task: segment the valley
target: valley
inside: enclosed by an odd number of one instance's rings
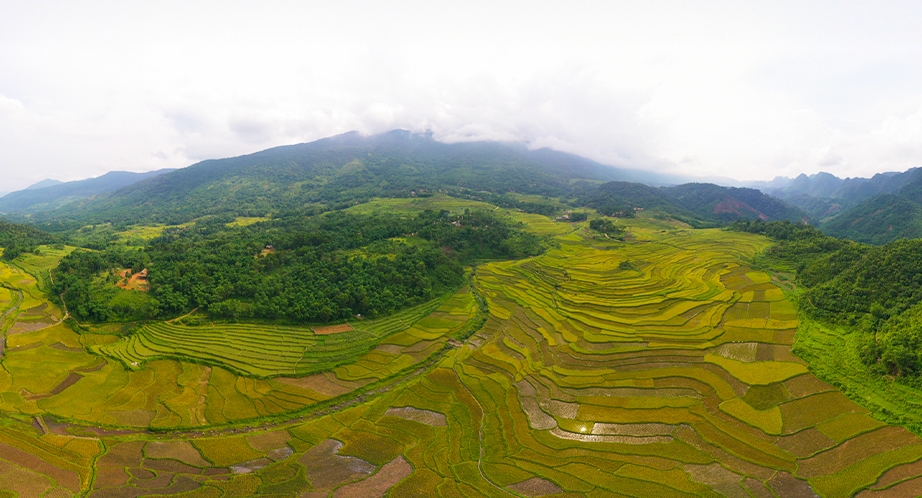
[[[63,312],[39,290],[39,281],[21,268],[43,275],[72,248],[46,254],[43,260],[21,257],[3,266],[5,346],[0,374],[2,425],[0,429],[0,487],[22,496],[143,496],[162,493],[189,496],[421,496],[436,492],[441,496],[765,496],[820,495],[903,496],[921,489],[914,463],[922,459],[922,440],[907,430],[884,423],[809,372],[808,363],[791,353],[798,325],[797,311],[771,277],[746,263],[772,243],[763,236],[712,229],[695,230],[682,223],[645,216],[619,221],[629,236],[622,242],[587,229],[588,223],[561,223],[541,215],[498,209],[544,240],[548,250],[540,256],[480,263],[466,269],[467,283],[456,291],[380,319],[348,320],[351,329],[322,335],[308,327],[181,319],[149,322],[126,336],[122,324],[63,324]],[[414,201],[379,200],[353,209],[416,212],[435,206],[461,211],[483,207],[479,202],[439,197]]]
[[[629,182],[633,174],[570,155],[495,143],[443,144],[401,131],[366,138],[354,134],[161,172],[118,189],[39,210],[6,213],[20,223],[0,223],[0,496],[346,497],[351,496],[904,496],[922,493],[922,390],[918,386],[922,332],[922,262],[917,239],[874,246],[831,237],[807,224],[808,212],[753,189],[698,183],[658,187]],[[52,205],[53,189],[87,187],[74,182],[29,190],[34,206]]]

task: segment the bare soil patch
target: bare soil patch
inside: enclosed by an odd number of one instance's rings
[[[148,469],[138,468],[132,468],[127,471],[133,478],[146,480],[153,479],[157,474]]]
[[[404,348],[405,347],[397,345],[391,344],[384,345],[379,345],[375,350],[390,354],[398,355],[402,353]]]
[[[20,449],[0,442],[0,458],[7,460],[27,469],[49,476],[53,479],[60,485],[66,487],[75,493],[79,492],[81,487],[81,480],[79,475],[75,472],[57,467],[43,460],[37,456],[26,452]]]
[[[334,494],[334,498],[375,498],[384,496],[388,490],[412,473],[412,466],[401,456],[382,466],[380,470],[372,476],[358,482],[346,485],[337,489]]]
[[[855,498],[902,498],[910,496],[922,496],[922,477],[918,477],[900,483],[883,490],[865,490],[857,494]]]
[[[789,473],[785,472],[779,472],[769,480],[769,484],[777,496],[806,497],[817,497],[808,483],[795,477]]]
[[[131,484],[138,488],[142,488],[146,490],[165,489],[169,487],[175,474],[163,472],[151,478],[139,479],[132,479]],[[131,472],[139,471],[144,469],[131,469]]]
[[[48,303],[43,303],[28,309],[23,312],[24,315],[33,316],[39,316],[45,314],[44,312],[48,307]]]
[[[290,447],[286,446],[285,447],[274,449],[267,452],[267,457],[274,461],[278,461],[283,460],[291,456],[294,452]]]
[[[43,342],[37,342],[24,345],[19,345],[14,347],[10,349],[11,352],[24,351],[37,348],[43,346]]]
[[[87,373],[99,371],[107,365],[108,365],[108,361],[104,359],[99,359],[102,360],[98,364],[80,368],[74,370],[74,372]]]
[[[0,474],[2,474],[2,482],[3,490],[7,491],[11,490],[24,497],[41,496],[53,486],[49,479],[41,475],[21,467],[10,466],[6,469],[0,469]]]
[[[323,326],[311,327],[315,334],[320,335],[327,335],[345,332],[350,331],[355,329],[348,323],[338,324],[339,325]]]
[[[201,455],[198,450],[187,441],[169,441],[165,442],[157,441],[147,443],[144,449],[144,453],[148,458],[165,459],[174,459],[196,467],[212,467]]]
[[[96,469],[95,489],[114,488],[120,487],[127,484],[130,476],[123,467],[107,466],[101,466]]]
[[[59,394],[76,383],[84,377],[78,373],[71,372],[66,379],[53,388],[50,393],[51,395],[55,395]]]
[[[57,342],[49,346],[50,347],[57,350],[69,352],[83,352],[85,348],[79,348],[71,347],[67,346],[61,342]]]
[[[801,375],[784,382],[785,386],[792,395],[796,398],[803,397],[822,392],[834,391],[834,388],[812,375]]]
[[[395,408],[391,407],[384,413],[386,415],[398,417],[432,426],[447,426],[446,419],[444,414],[428,410],[419,409],[412,407],[403,407]]]
[[[664,436],[673,435],[678,427],[674,425],[658,423],[616,424],[612,423],[597,423],[593,425],[592,434],[605,435],[646,436]]]
[[[798,463],[798,475],[808,479],[816,477],[835,473],[868,457],[896,449],[911,443],[912,441],[907,430],[901,427],[889,426],[865,433],[848,440],[830,450]]]
[[[24,389],[20,391],[20,393],[24,399],[31,400],[35,400],[44,399],[60,393],[78,382],[83,376],[72,371],[67,378],[56,386],[49,392],[45,393],[33,393]]]
[[[117,444],[112,447],[96,461],[98,466],[113,466],[121,468],[140,466],[143,459],[142,449],[144,446],[144,441],[134,441]]]
[[[202,469],[191,466],[173,459],[146,459],[144,463],[144,468],[156,471],[163,471],[178,474],[191,474],[196,475],[201,474]]]
[[[902,465],[892,468],[884,473],[872,487],[876,488],[886,487],[898,482],[911,478],[922,476],[922,461],[917,461],[912,463]],[[918,484],[922,484],[922,478],[920,478]]]
[[[586,442],[601,442],[642,445],[643,444],[668,443],[674,439],[670,436],[621,436],[599,435],[588,433],[575,433],[562,430],[558,427],[551,430],[550,434],[562,439]]]
[[[116,285],[122,289],[146,292],[149,290],[149,283],[147,279],[147,268],[137,273],[132,274],[130,269],[125,269],[116,273],[121,279]]]
[[[689,464],[682,467],[687,472],[693,481],[699,482],[712,487],[725,496],[735,496],[744,497],[749,495],[739,486],[740,475],[728,470],[716,463],[705,465],[699,465]]]
[[[561,488],[552,482],[539,477],[534,477],[527,480],[507,486],[511,490],[516,493],[526,496],[531,497],[562,493],[563,491]]]
[[[789,452],[799,458],[806,458],[820,451],[828,449],[836,445],[836,442],[824,435],[818,430],[814,428],[809,428],[789,436],[785,436],[778,439],[777,446],[782,449]]]
[[[313,485],[315,489],[330,489],[340,484],[355,480],[366,476],[375,470],[375,466],[364,460],[354,457],[342,456],[337,454],[343,443],[332,439],[327,439],[307,451],[298,461],[305,466],[308,479]]]
[[[56,324],[59,322],[56,319],[50,316],[48,316],[40,320],[32,321],[18,321],[8,330],[7,334],[12,335],[28,333],[37,331]]]
[[[247,474],[265,467],[273,462],[267,458],[261,458],[259,459],[253,460],[241,463],[241,464],[230,466],[231,471],[235,474]]]
[[[249,445],[256,450],[265,452],[286,447],[287,443],[291,438],[290,434],[286,431],[282,430],[280,431],[268,432],[247,436],[246,440]]]

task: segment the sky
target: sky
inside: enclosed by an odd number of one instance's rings
[[[922,167],[922,2],[776,1],[766,2],[672,1],[348,1],[88,1],[75,2],[0,0],[0,192],[16,190],[46,178],[67,181],[97,176],[112,170],[137,171],[183,167],[204,159],[235,156],[281,145],[306,142],[354,130],[371,134],[398,128],[431,133],[440,141],[503,140],[576,153],[606,164],[676,174],[759,180],[823,171],[850,177]]]

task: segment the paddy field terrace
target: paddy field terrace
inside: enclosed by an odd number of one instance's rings
[[[618,222],[628,231],[624,241],[601,236],[582,223],[562,223],[540,215],[498,210],[546,240],[545,254],[521,260],[482,262],[470,269],[464,286],[439,298],[375,320],[350,320],[334,334],[322,324],[303,326],[187,320],[151,321],[129,330],[122,324],[73,324],[47,295],[49,271],[70,249],[42,248],[41,256],[24,254],[9,264],[0,263],[0,324],[4,337],[0,375],[0,495],[7,496],[560,496],[907,496],[922,493],[922,440],[904,428],[885,424],[811,373],[809,365],[790,351],[799,327],[798,312],[769,274],[751,269],[748,262],[772,243],[762,236],[709,229],[696,231],[680,223],[646,216]],[[356,206],[353,210],[484,207],[476,202],[437,196],[428,200],[386,199]]]

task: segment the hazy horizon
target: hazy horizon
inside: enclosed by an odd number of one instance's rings
[[[469,2],[459,6],[406,1],[384,5],[372,2],[309,3],[277,1],[254,4],[206,2],[141,4],[95,1],[78,4],[35,2],[8,5],[0,24],[0,191],[17,191],[46,178],[68,181],[99,176],[109,171],[147,171],[188,166],[201,160],[241,155],[280,145],[308,142],[352,130],[372,134],[398,128],[419,132],[430,130],[439,141],[497,140],[523,142],[534,148],[549,147],[619,167],[690,176],[759,180],[825,171],[841,177],[864,177],[922,166],[922,10],[920,3],[784,2],[765,4],[657,2],[641,4],[622,2]]]
[[[730,186],[747,186],[750,184],[760,182],[769,182],[783,177],[778,176],[764,180],[752,180],[746,181],[727,176],[688,176],[689,179],[695,179],[715,182],[721,185]],[[110,170],[98,175],[62,180],[55,178],[45,178],[19,188],[11,190],[0,190],[0,197],[10,193],[19,191],[30,188],[39,183],[48,181],[59,182],[54,185],[65,183],[86,180],[100,177],[112,172],[124,172],[128,170]],[[188,164],[184,166],[175,167],[159,168],[152,170],[135,171],[134,173],[145,173],[167,169],[174,170],[192,166],[197,163]],[[243,153],[239,155],[247,155],[257,153],[267,149],[261,149]],[[237,156],[228,156],[203,159],[202,161],[218,159],[223,159]],[[281,147],[301,144],[302,143],[281,144],[274,147]],[[875,173],[902,173],[904,170],[898,171],[883,171]],[[818,173],[830,173],[826,171],[820,171],[816,173],[809,174],[806,176],[812,176]],[[784,178],[792,179],[800,175],[795,175]],[[720,182],[716,180],[732,180],[728,182]],[[840,177],[843,178],[861,178],[857,176],[855,177]],[[334,135],[330,137],[324,137],[320,139],[334,137],[339,135]],[[357,132],[354,130],[346,133]],[[868,178],[874,174],[864,177]],[[519,142],[523,145],[527,144]]]

